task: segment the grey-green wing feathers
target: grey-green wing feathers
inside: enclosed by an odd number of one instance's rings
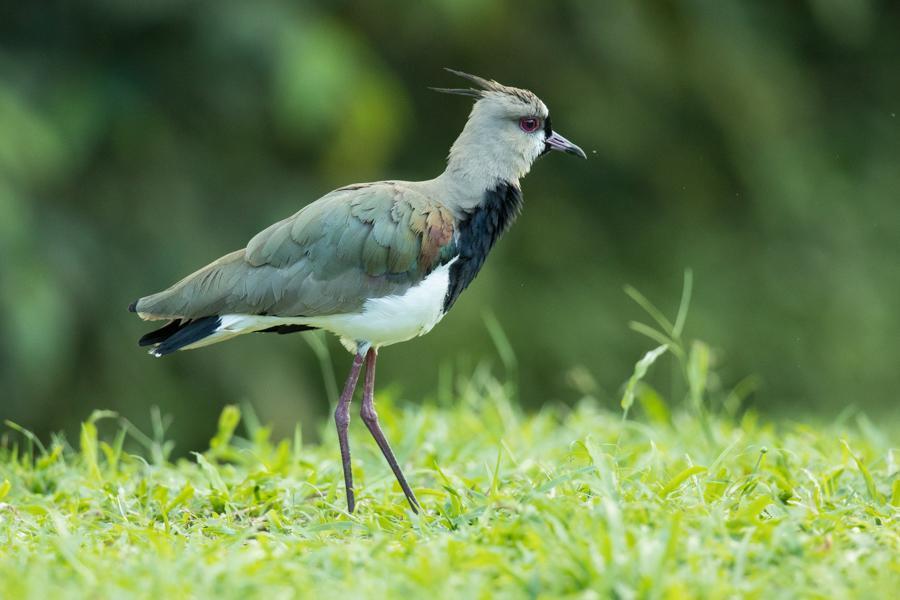
[[[397,181],[340,188],[257,234],[244,249],[228,254],[185,278],[168,289],[136,301],[135,310],[145,319],[190,319],[223,314],[245,314],[287,317],[332,315],[358,312],[368,298],[403,294],[453,254],[454,220],[451,213],[439,203]]]

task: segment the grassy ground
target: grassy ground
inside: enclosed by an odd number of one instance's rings
[[[299,436],[275,443],[251,413],[226,408],[208,451],[172,462],[161,422],[148,436],[113,415],[99,412],[84,423],[77,445],[57,437],[45,445],[11,422],[0,436],[0,598],[115,597],[194,598],[298,597],[397,598],[896,598],[900,583],[900,481],[896,449],[886,433],[861,416],[822,426],[767,422],[737,409],[747,384],[726,392],[716,391],[712,354],[703,343],[682,341],[690,278],[678,317],[671,323],[634,290],[628,290],[656,324],[631,326],[661,344],[641,359],[623,389],[622,411],[603,410],[589,397],[570,409],[558,407],[525,416],[510,399],[513,391],[481,368],[431,405],[397,405],[388,393],[378,397],[381,421],[426,511],[411,514],[391,473],[357,418],[351,434],[359,505],[355,514],[346,514],[336,437],[329,423],[320,444],[303,444]],[[683,408],[674,411],[644,379],[655,361],[668,354],[685,391]],[[509,368],[515,360],[495,323],[487,323]]]
[[[104,597],[294,597],[298,592],[366,597],[661,597],[828,597],[889,598],[900,588],[900,487],[897,476],[897,450],[867,421],[818,428],[795,424],[771,425],[747,415],[738,422],[665,411],[659,404],[638,422],[601,409],[588,399],[572,410],[550,409],[526,417],[509,400],[506,388],[479,374],[461,391],[455,408],[394,406],[388,397],[381,401],[381,418],[427,511],[419,517],[410,513],[396,484],[357,418],[352,429],[360,503],[356,515],[346,515],[335,436],[328,427],[322,445],[301,445],[299,439],[272,444],[265,428],[245,419],[237,437],[238,409],[226,409],[210,449],[190,460],[167,461],[165,443],[124,428],[98,441],[97,429],[117,431],[100,413],[84,424],[77,449],[56,438],[44,449],[22,432],[9,430],[0,448],[0,596],[7,598]],[[147,445],[143,456],[121,451],[131,437]]]

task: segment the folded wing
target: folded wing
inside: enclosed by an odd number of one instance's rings
[[[145,319],[191,319],[224,314],[245,314],[287,317],[315,316],[352,313],[360,310],[367,299],[402,294],[454,255],[454,221],[450,212],[439,203],[399,182],[383,182],[339,189],[257,234],[244,249],[231,253],[190,275],[166,290],[138,300],[133,308]]]

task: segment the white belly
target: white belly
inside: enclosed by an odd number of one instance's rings
[[[313,317],[296,317],[292,318],[268,316],[233,314],[221,315],[222,323],[213,334],[189,347],[194,348],[218,342],[245,333],[258,331],[280,325],[301,324],[323,329],[338,335],[343,343],[351,352],[355,352],[359,343],[367,343],[377,348],[411,339],[429,332],[443,317],[443,306],[449,284],[449,271],[454,260],[436,269],[417,285],[409,289],[404,294],[368,299],[360,312]]]

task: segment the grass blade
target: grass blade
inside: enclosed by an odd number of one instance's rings
[[[855,462],[864,479],[868,493],[871,499],[878,503],[882,503],[884,500],[881,494],[878,492],[877,487],[870,472],[861,459],[854,453],[846,440],[841,440],[842,444]]]
[[[625,413],[626,418],[629,410],[633,403],[635,396],[635,390],[638,383],[646,374],[648,370],[654,363],[667,349],[668,345],[661,345],[649,351],[635,364],[634,371],[627,384],[621,402],[621,406]]]
[[[672,334],[675,339],[680,339],[685,324],[692,296],[693,276],[691,269],[686,269],[684,273],[684,280],[682,294]]]
[[[625,286],[625,293],[650,315],[669,337],[673,337],[674,327],[672,323],[642,294],[638,290],[631,286]]]
[[[694,465],[681,471],[666,483],[659,493],[660,497],[664,498],[676,490],[690,477],[699,473],[705,472],[708,468]]]

